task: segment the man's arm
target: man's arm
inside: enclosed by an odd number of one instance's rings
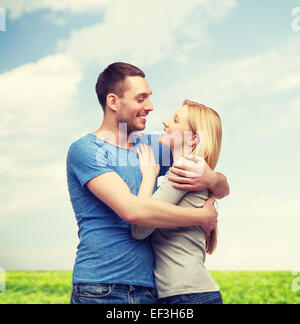
[[[198,158],[187,158],[197,163],[193,166],[186,164],[182,163],[174,164],[170,171],[177,176],[171,176],[167,179],[174,182],[173,187],[177,189],[181,189],[191,191],[202,191],[208,188],[217,199],[222,199],[230,194],[230,188],[226,178],[223,174],[213,171],[208,165],[204,159]]]
[[[217,220],[218,214],[214,206],[215,197],[212,197],[203,208],[187,208],[175,206],[168,203],[150,198],[139,198],[132,194],[124,181],[114,172],[107,172],[91,180],[87,183],[87,187],[92,193],[113,210],[123,219],[128,222],[146,227],[161,228],[177,227],[200,226],[208,233],[217,226]]]

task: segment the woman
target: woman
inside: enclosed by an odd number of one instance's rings
[[[222,297],[216,284],[204,267],[206,253],[213,253],[217,240],[217,228],[206,237],[204,231],[199,227],[160,229],[145,228],[137,225],[131,225],[131,232],[134,239],[142,240],[152,234],[152,244],[156,259],[155,270],[155,276],[158,295],[161,304],[222,304]],[[183,105],[171,120],[164,122],[165,129],[159,140],[161,144],[170,146],[175,163],[183,159],[183,156],[190,155],[194,156],[193,160],[200,160],[204,158],[211,169],[215,168],[220,154],[222,135],[222,127],[220,118],[214,110],[194,102],[186,100]],[[154,186],[159,170],[150,147],[142,145],[137,149],[143,178],[138,196],[143,197],[149,197],[182,206],[201,208],[209,197],[209,190],[199,192],[190,192],[173,188],[172,184],[168,179],[171,173],[167,173],[157,190],[152,197]],[[193,163],[185,159],[185,163]]]

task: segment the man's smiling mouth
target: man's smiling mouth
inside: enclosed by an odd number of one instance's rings
[[[146,115],[138,115],[138,118],[140,118],[142,122],[146,122],[147,121],[146,117],[148,116]]]

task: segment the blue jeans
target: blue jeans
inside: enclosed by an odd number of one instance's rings
[[[208,292],[206,293],[202,293],[190,294],[173,296],[165,298],[159,299],[158,303],[161,304],[223,304],[222,296],[220,292]]]
[[[110,284],[74,284],[71,297],[71,304],[157,304],[157,294],[156,289],[128,285]]]

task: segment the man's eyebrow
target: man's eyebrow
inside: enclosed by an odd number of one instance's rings
[[[154,93],[150,92],[151,93],[144,92],[146,93],[140,93],[135,96],[135,98],[142,97],[147,97],[152,95]]]

